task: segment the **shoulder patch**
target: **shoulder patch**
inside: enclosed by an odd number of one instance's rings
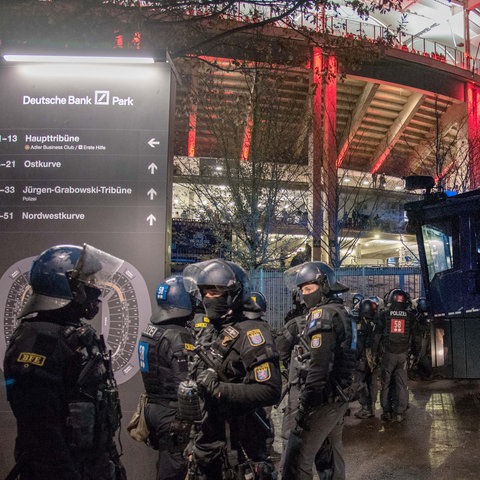
[[[232,342],[239,336],[239,331],[234,328],[230,326],[227,326],[227,327],[223,329],[218,338],[222,347],[226,347]]]
[[[44,366],[46,360],[46,356],[28,352],[21,352],[17,358],[17,362],[21,363],[28,364],[40,367]]]
[[[199,323],[195,323],[194,327],[197,328],[207,328],[209,324],[204,322],[197,322]]]
[[[266,362],[254,368],[255,380],[258,382],[264,382],[270,379],[271,378],[271,374],[270,367],[268,362]]]
[[[311,341],[310,345],[312,349],[315,349],[321,347],[322,343],[322,335],[320,334],[315,334],[311,337]]]
[[[148,337],[153,338],[158,330],[159,329],[155,326],[151,324],[147,326],[142,333],[143,334]]]
[[[198,315],[195,315],[193,323],[194,323],[194,328],[198,329],[202,329],[207,328],[210,323],[210,319],[206,316],[197,314]]]
[[[233,327],[232,326],[228,326],[224,328],[223,332],[227,333],[226,334],[234,339],[238,337],[239,333],[239,331]]]
[[[185,350],[189,351],[193,351],[195,347],[195,346],[189,343],[185,343],[184,346]]]
[[[138,354],[140,370],[143,372],[149,372],[148,351],[149,347],[148,343],[144,342],[139,342],[138,347]]]
[[[257,346],[261,345],[265,343],[265,339],[260,329],[254,329],[246,332],[249,342],[252,346]]]
[[[331,309],[322,307],[312,310],[308,318],[307,329],[307,335],[311,337],[315,333],[321,331],[328,331],[332,330],[333,326],[333,317]]]

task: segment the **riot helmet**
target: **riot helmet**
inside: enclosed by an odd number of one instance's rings
[[[265,315],[267,308],[267,303],[266,298],[262,292],[256,291],[252,291],[250,299],[244,306],[244,314],[247,318],[252,319],[261,319]]]
[[[352,305],[351,312],[350,312],[353,317],[358,317],[359,313],[360,304],[363,299],[364,299],[364,295],[360,293],[355,293],[352,297]]]
[[[264,294],[258,291],[253,291],[251,294],[251,298],[260,308],[262,312],[262,313],[266,313],[267,309],[267,303],[266,298]]]
[[[352,309],[356,309],[358,312],[359,305],[360,307],[360,302],[364,299],[364,295],[360,293],[355,293],[352,298]]]
[[[387,307],[406,308],[409,304],[409,297],[407,293],[403,290],[399,288],[394,288],[387,293],[386,299],[386,303]]]
[[[194,306],[190,295],[185,288],[182,276],[177,275],[168,277],[162,282],[157,285],[155,296],[157,307],[150,320],[151,323],[158,324],[169,320],[185,318],[185,322],[193,316],[194,310]]]
[[[413,305],[418,314],[427,314],[429,309],[429,304],[428,300],[424,297],[419,297],[413,301]]]
[[[29,280],[32,290],[32,295],[25,305],[20,315],[22,317],[35,312],[57,310],[71,304],[76,308],[81,317],[91,320],[98,312],[99,298],[109,279],[122,266],[122,260],[85,243],[83,247],[72,245],[60,245],[52,247],[44,251],[33,261],[29,274]]]
[[[360,302],[359,309],[359,315],[360,319],[365,318],[369,320],[373,320],[374,319],[377,312],[378,305],[376,303],[369,299],[365,299]]]
[[[377,305],[377,309],[383,309],[384,305],[384,300],[375,295],[371,296],[368,298]]]
[[[284,276],[284,280],[287,287],[291,290],[310,284],[316,284],[319,288],[314,292],[307,295],[302,293],[303,301],[309,309],[323,302],[326,298],[335,296],[337,294],[345,292],[349,290],[349,288],[337,281],[335,273],[329,265],[319,261],[305,262],[297,266],[292,267],[285,271]]]
[[[251,301],[251,294],[249,277],[245,270],[237,264],[233,262],[220,259],[213,259],[187,266],[183,272],[183,278],[186,289],[192,294],[198,294],[201,296],[206,315],[212,322],[228,319],[233,313],[242,310],[245,303]]]

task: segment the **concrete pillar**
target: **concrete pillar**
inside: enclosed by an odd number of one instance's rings
[[[469,83],[466,88],[467,88],[468,126],[469,161],[470,190],[480,187],[480,89],[479,87]]]
[[[312,260],[324,260],[322,242],[324,219],[324,207],[323,196],[324,196],[322,164],[323,152],[323,136],[322,115],[323,109],[322,94],[323,82],[322,78],[323,66],[323,53],[322,49],[318,47],[314,47],[312,51],[312,62],[311,60],[313,94],[312,101],[312,148],[310,158],[310,162],[312,177],[311,183],[312,201],[312,227],[313,239]]]
[[[311,161],[312,181],[312,219],[313,241],[313,259],[331,263],[333,258],[338,258],[338,245],[337,198],[338,188],[336,162],[337,153],[336,144],[336,100],[337,62],[335,56],[324,57],[322,48],[314,47],[312,53],[312,76],[314,89],[312,101],[313,120]]]

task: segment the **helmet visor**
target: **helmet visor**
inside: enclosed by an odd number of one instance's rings
[[[183,278],[184,286],[187,292],[196,297],[200,297],[199,289],[197,283],[198,278],[202,271],[206,263],[207,262],[198,262],[200,263],[191,264],[185,267],[183,271]]]
[[[288,289],[293,291],[299,288],[300,284],[305,283],[305,279],[303,277],[301,273],[305,265],[303,262],[302,264],[292,267],[288,269],[284,272],[284,282]],[[314,280],[313,278],[308,280]]]
[[[102,289],[106,286],[113,276],[121,267],[125,260],[123,260],[85,243],[82,253],[72,273],[72,277],[82,283]]]
[[[294,290],[304,284],[309,283],[318,283],[323,280],[326,284],[330,292],[334,294],[342,293],[347,291],[350,289],[336,280],[336,276],[332,268],[324,263],[319,261],[314,261],[310,262],[305,262],[299,265],[290,268],[284,272],[284,281],[288,289]]]
[[[236,286],[236,275],[229,264],[222,260],[214,259],[189,265],[183,270],[183,277],[184,285],[187,291],[192,294],[196,294],[200,287],[202,290],[206,288],[218,290],[220,293],[229,291]]]

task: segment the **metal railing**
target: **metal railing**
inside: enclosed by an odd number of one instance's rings
[[[465,51],[436,42],[431,41],[421,37],[402,33],[398,34],[387,27],[326,14],[312,11],[307,13],[299,12],[293,19],[283,20],[275,22],[276,26],[285,28],[300,27],[316,32],[327,33],[335,36],[352,37],[360,39],[369,40],[373,42],[389,40],[393,40],[392,47],[401,50],[455,66],[476,73],[480,73],[480,60],[466,55]],[[275,18],[278,14],[273,7],[256,5],[253,9],[251,4],[243,2],[237,2],[236,7],[222,16],[243,22],[252,23]],[[201,6],[190,12],[192,15],[205,13]]]

